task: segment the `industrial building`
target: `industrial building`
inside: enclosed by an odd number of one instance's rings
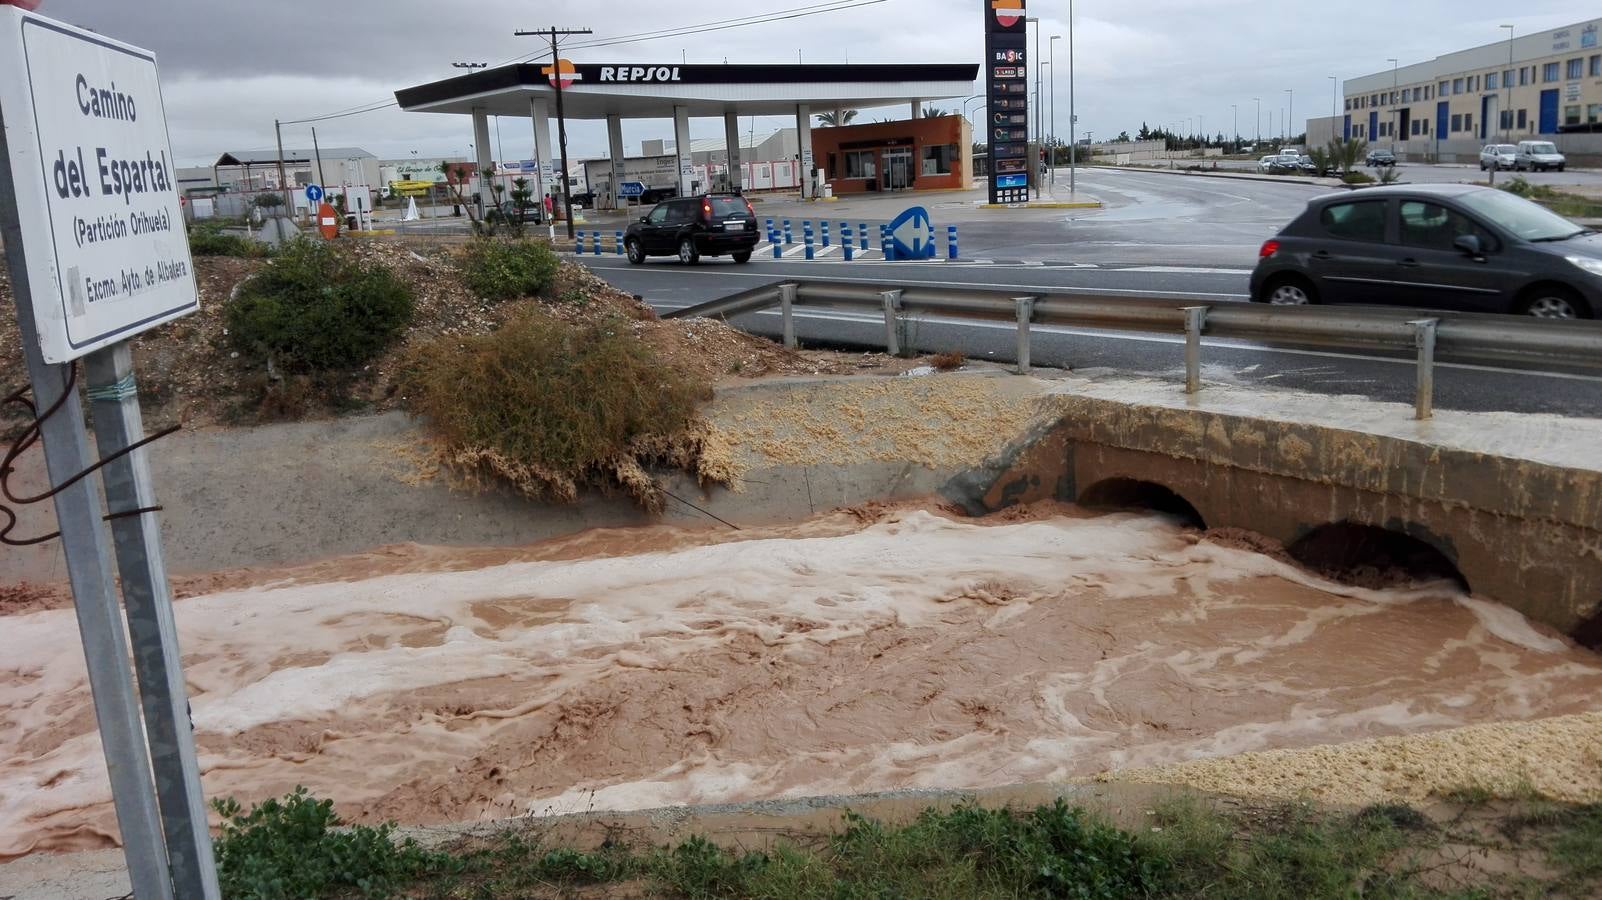
[[[1602,18],[1502,40],[1405,66],[1397,66],[1344,82],[1341,134],[1392,147],[1407,158],[1446,161],[1474,161],[1482,144],[1539,138],[1555,142],[1566,154],[1602,154]]]

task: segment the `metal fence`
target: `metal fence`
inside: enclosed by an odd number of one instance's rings
[[[796,347],[793,314],[795,305],[878,310],[883,313],[887,351],[901,353],[908,317],[921,315],[1017,322],[1017,372],[1030,369],[1030,330],[1036,324],[1177,335],[1185,337],[1186,392],[1200,390],[1201,337],[1266,341],[1352,354],[1417,354],[1415,416],[1420,419],[1431,417],[1435,361],[1471,364],[1508,365],[1539,370],[1581,370],[1602,372],[1602,322],[1544,320],[1522,317],[1394,308],[1287,307],[1250,303],[1211,303],[1181,298],[1150,298],[1053,291],[1031,293],[808,280],[781,282],[665,314],[665,318],[726,317],[779,307],[785,346]]]

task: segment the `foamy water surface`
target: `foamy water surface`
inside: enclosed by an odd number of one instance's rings
[[[176,603],[207,794],[256,801],[303,784],[354,819],[436,822],[552,810],[615,809],[916,787],[975,787],[1072,777],[1125,766],[1584,711],[1602,689],[1600,660],[1504,608],[1439,585],[1383,593],[1334,585],[1263,555],[1205,541],[1158,518],[1126,515],[973,522],[907,509],[862,527],[821,536],[803,525],[756,539],[641,553],[237,590]],[[116,828],[71,610],[0,617],[0,860],[44,848],[104,846]]]

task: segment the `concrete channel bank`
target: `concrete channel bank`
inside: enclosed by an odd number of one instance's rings
[[[1461,577],[1476,595],[1503,603],[1596,647],[1602,634],[1602,422],[1537,415],[1439,412],[1433,421],[1415,422],[1406,406],[1209,384],[1193,398],[1169,381],[1045,372],[1027,378],[986,371],[909,377],[776,380],[723,389],[708,413],[745,473],[740,489],[705,488],[676,476],[664,522],[718,528],[783,522],[857,503],[938,495],[973,515],[1041,498],[1160,509],[1205,525],[1253,530],[1317,559],[1347,567],[1426,564]],[[152,461],[161,495],[168,559],[176,573],[287,565],[404,542],[452,545],[516,545],[591,528],[642,525],[651,521],[622,498],[592,497],[570,507],[535,504],[505,492],[469,493],[451,487],[421,463],[417,429],[404,416],[394,415],[185,434],[164,440]],[[7,580],[57,581],[65,577],[54,545],[7,554]],[[35,506],[23,532],[49,524]]]

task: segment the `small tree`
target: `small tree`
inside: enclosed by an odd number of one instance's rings
[[[838,116],[838,122],[836,114],[832,111],[818,114],[816,117],[820,125],[832,127],[845,125],[850,123],[857,115],[857,110],[846,110]]]
[[[257,194],[252,201],[253,205],[266,211],[271,212],[285,203],[281,194],[275,192]]]
[[[946,115],[945,111],[937,107],[932,106],[925,107],[922,113],[922,118],[936,118]]]

